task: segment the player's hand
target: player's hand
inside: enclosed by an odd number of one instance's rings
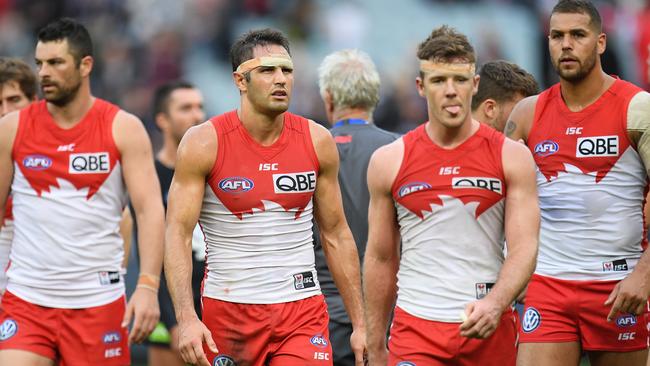
[[[201,366],[212,366],[208,360],[203,349],[203,343],[205,342],[213,353],[218,353],[218,350],[209,330],[196,316],[194,319],[187,321],[178,323],[179,333],[178,347],[184,362]]]
[[[381,346],[382,347],[372,349],[368,349],[368,358],[367,365],[372,366],[386,366],[388,362],[388,358],[389,352],[385,345]]]
[[[642,314],[646,306],[650,292],[650,284],[645,276],[637,271],[633,271],[624,279],[618,283],[610,294],[604,305],[608,306],[612,305],[611,309],[606,320],[611,321],[619,313],[628,313],[637,315]]]
[[[350,339],[351,348],[355,356],[355,366],[362,366],[366,364],[367,360],[366,334],[365,328],[361,327],[358,327],[353,329]]]
[[[482,299],[468,304],[465,309],[465,314],[467,315],[467,319],[460,325],[460,335],[464,337],[482,339],[487,338],[493,334],[500,322],[501,317],[504,310],[500,305],[489,296],[487,296]]]
[[[142,342],[147,338],[154,329],[158,322],[160,314],[157,293],[145,288],[136,288],[127,304],[125,315],[123,319],[122,326],[127,327],[133,319],[133,326],[129,335],[129,344]]]

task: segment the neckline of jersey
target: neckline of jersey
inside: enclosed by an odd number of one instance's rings
[[[612,84],[593,102],[581,110],[579,111],[571,111],[564,100],[561,93],[561,87],[558,82],[557,91],[558,102],[560,106],[561,112],[564,113],[571,118],[582,118],[582,116],[590,114],[598,111],[609,98],[612,95],[616,94],[616,91],[621,83],[620,84],[620,79],[616,78]]]
[[[465,151],[470,150],[475,148],[479,140],[481,139],[477,139],[478,136],[482,134],[486,127],[483,123],[479,122],[479,128],[464,141],[456,147],[450,149],[444,148],[435,143],[426,132],[426,125],[431,121],[427,121],[419,127],[421,130],[421,138],[426,141],[426,145],[430,148],[440,151],[448,152]]]
[[[247,146],[257,151],[264,152],[274,151],[276,152],[282,150],[286,145],[288,133],[288,125],[287,127],[288,119],[288,112],[285,112],[283,116],[283,121],[282,130],[277,140],[270,145],[263,145],[254,139],[250,134],[243,124],[237,113],[237,110],[233,110],[231,117],[235,120],[238,125],[240,134],[248,144]]]
[[[44,99],[43,101],[41,113],[45,116],[45,126],[49,129],[55,133],[59,134],[70,135],[78,134],[78,131],[82,131],[86,124],[91,120],[95,110],[99,102],[99,98],[95,98],[90,108],[80,120],[73,126],[69,128],[63,128],[58,125],[54,119],[52,115],[47,108],[47,103]]]

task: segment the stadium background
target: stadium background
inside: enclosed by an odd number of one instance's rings
[[[92,94],[116,103],[144,120],[157,148],[160,137],[153,125],[150,110],[152,93],[155,87],[171,79],[184,78],[196,84],[204,94],[207,115],[215,115],[238,107],[239,96],[232,84],[228,50],[233,39],[248,29],[267,26],[279,28],[289,34],[295,67],[295,83],[291,110],[323,123],[325,117],[317,86],[317,65],[327,53],[342,48],[358,48],[368,52],[377,64],[382,78],[381,101],[375,115],[376,124],[386,129],[401,132],[408,131],[426,119],[425,101],[417,96],[414,81],[417,70],[415,47],[435,27],[447,23],[468,35],[478,54],[478,63],[496,59],[505,59],[517,63],[533,74],[544,88],[557,81],[549,61],[546,43],[548,15],[556,0],[466,0],[462,1],[426,0],[151,0],[0,0],[0,55],[20,57],[32,64],[36,31],[51,20],[61,16],[76,17],[89,28],[95,45],[95,66],[92,76]],[[648,89],[648,49],[650,45],[650,0],[593,0],[600,10],[608,40],[607,52],[603,57],[604,70]],[[142,362],[144,353],[142,347],[135,347],[134,362]]]

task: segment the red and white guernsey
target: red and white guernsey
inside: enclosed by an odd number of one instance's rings
[[[424,124],[404,136],[404,157],[399,171],[392,187],[392,193],[396,206],[402,241],[402,253],[398,275],[398,292],[397,305],[408,313],[424,319],[446,322],[461,322],[460,314],[468,303],[484,297],[496,281],[504,259],[504,200],[506,193],[501,154],[505,136],[482,123],[477,132],[456,148],[451,150],[440,148],[427,135]]]
[[[312,231],[313,198],[319,166],[310,133],[308,120],[288,112],[284,114],[283,130],[278,140],[270,146],[263,146],[253,140],[239,119],[235,110],[211,119],[217,134],[218,148],[216,161],[206,183],[204,199],[199,221],[205,236],[207,247],[207,270],[203,292],[204,296],[230,302],[253,304],[268,304],[294,301],[321,293],[315,270]]]
[[[123,243],[119,233],[119,224],[126,197],[120,162],[120,155],[113,139],[112,129],[113,121],[119,109],[110,103],[96,99],[92,107],[80,122],[71,129],[62,129],[56,124],[47,110],[45,101],[34,103],[22,110],[12,152],[15,171],[12,185],[14,226],[14,237],[10,258],[8,291],[31,303],[55,308],[82,308],[107,304],[123,295],[124,287],[120,272],[123,255]]]
[[[0,223],[0,294],[5,290],[7,280],[6,273],[13,234],[12,198],[9,196],[5,207],[3,219]]]
[[[536,274],[568,280],[618,280],[624,278],[635,266],[647,244],[644,233],[643,204],[647,178],[642,161],[628,138],[627,123],[630,101],[642,90],[622,80],[617,80],[596,102],[579,112],[571,112],[563,101],[559,83],[540,94],[536,105],[534,121],[527,141],[538,167],[537,177],[541,214],[540,244]]]

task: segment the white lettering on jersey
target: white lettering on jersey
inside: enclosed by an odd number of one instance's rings
[[[297,193],[314,192],[316,185],[316,174],[313,170],[309,172],[279,174],[273,174],[274,192],[279,194],[290,193]]]
[[[576,148],[576,157],[581,158],[598,157],[615,156],[619,156],[619,140],[617,135],[612,135],[610,136],[599,136],[578,138]]]
[[[69,174],[85,174],[106,173],[110,173],[110,161],[108,152],[98,152],[96,153],[88,153],[70,154],[69,159]]]
[[[457,167],[441,167],[439,171],[439,175],[455,175],[460,173],[460,167],[456,166]]]
[[[59,152],[74,151],[75,145],[77,144],[73,143],[70,143],[72,144],[62,145],[58,146],[57,151]]]
[[[279,163],[260,163],[259,166],[259,171],[276,171],[279,169],[278,164]]]
[[[566,135],[581,135],[582,133],[583,127],[568,127],[566,130]]]

